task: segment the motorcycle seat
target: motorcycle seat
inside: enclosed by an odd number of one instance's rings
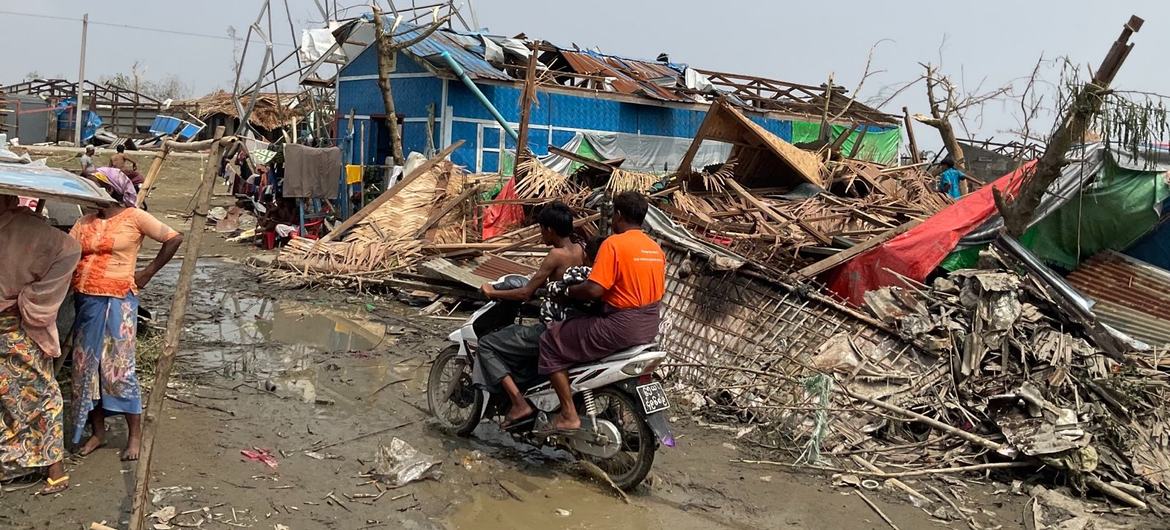
[[[644,352],[657,348],[657,343],[648,343],[617,352],[598,361],[598,363],[605,363],[622,360],[634,357]]]

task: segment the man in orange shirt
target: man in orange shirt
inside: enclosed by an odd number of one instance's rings
[[[656,337],[660,320],[659,303],[663,296],[665,280],[665,255],[659,245],[640,230],[649,206],[643,195],[633,192],[624,192],[613,198],[612,226],[615,234],[606,239],[599,250],[587,282],[568,288],[567,297],[583,300],[601,299],[605,306],[603,314],[595,316],[583,316],[551,324],[540,340],[539,372],[548,377],[561,402],[561,411],[551,426],[557,430],[571,430],[580,428],[580,419],[573,403],[567,371],[572,366],[597,360],[622,350],[653,342]]]

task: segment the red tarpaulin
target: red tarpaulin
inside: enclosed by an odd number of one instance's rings
[[[521,223],[524,217],[523,207],[518,204],[494,204],[485,208],[482,239],[486,240],[496,236],[504,234]],[[518,199],[515,189],[515,178],[510,178],[497,195],[494,200]]]
[[[995,211],[992,189],[997,189],[1009,196],[1014,196],[1023,180],[1023,173],[1033,165],[1034,161],[965,196],[912,229],[824,274],[822,278],[830,290],[857,306],[863,305],[865,292],[888,286],[905,286],[904,282],[886,268],[916,281],[923,281],[954,249],[960,239],[987,220]]]

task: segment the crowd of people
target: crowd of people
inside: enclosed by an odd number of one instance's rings
[[[64,467],[66,425],[63,398],[56,379],[57,359],[65,352],[72,359],[70,437],[79,455],[87,455],[106,445],[106,416],[125,415],[129,434],[121,456],[123,460],[137,460],[140,440],[141,391],[135,368],[138,293],[172,259],[182,242],[181,235],[137,206],[138,184],[126,171],[136,174],[136,165],[120,147],[107,166],[96,166],[92,146],[81,159],[81,174],[98,184],[117,202],[84,214],[67,234],[55,228],[13,196],[0,194],[0,252],[6,265],[0,268],[0,358],[0,481],[40,475],[46,478],[45,494],[61,492],[70,486]],[[77,314],[63,353],[57,323],[57,312],[70,293]],[[143,269],[137,267],[137,256],[146,237],[162,243],[158,255]]]

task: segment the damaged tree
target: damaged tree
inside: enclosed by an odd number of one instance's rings
[[[1133,44],[1128,42],[1129,38],[1140,29],[1144,21],[1140,17],[1131,16],[1090,82],[1076,89],[1061,120],[1049,139],[1045,152],[1024,178],[1015,199],[1008,201],[998,189],[993,190],[995,203],[1003,218],[1005,229],[1008,235],[1018,238],[1026,231],[1044,194],[1061,173],[1062,168],[1067,165],[1066,152],[1074,141],[1080,141],[1094,118],[1101,112],[1105,98],[1109,93],[1109,87],[1120,67],[1132,49]]]
[[[378,57],[378,82],[385,109],[385,118],[391,145],[391,151],[395,165],[405,165],[401,134],[398,125],[391,83],[389,75],[395,72],[398,52],[420,42],[442,27],[450,18],[450,14],[440,18],[436,17],[427,27],[418,30],[416,35],[406,40],[396,41],[394,33],[401,19],[397,17],[389,31],[385,31],[383,13],[380,7],[376,3],[370,5],[373,11]]]
[[[955,117],[962,120],[962,111],[1004,95],[1010,87],[1002,87],[982,95],[970,95],[962,97],[957,86],[935,66],[929,63],[920,64],[925,70],[924,78],[931,115],[915,114],[914,119],[939,131],[941,138],[957,169],[961,171],[967,171],[964,153],[956,135],[952,121]]]

